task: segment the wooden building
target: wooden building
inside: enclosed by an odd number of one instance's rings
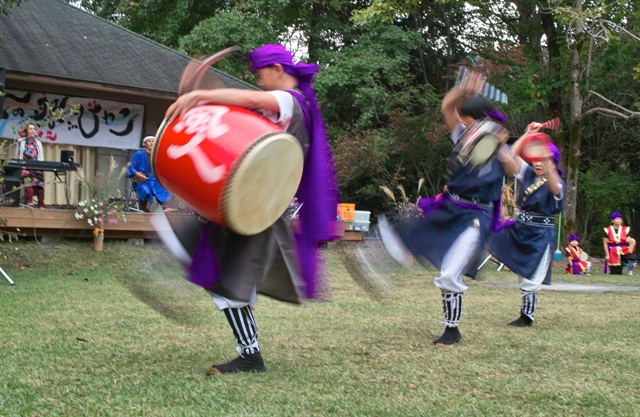
[[[155,134],[167,108],[177,97],[177,89],[181,73],[191,58],[60,0],[28,0],[13,8],[8,16],[0,16],[0,68],[6,69],[6,95],[0,117],[0,139],[4,140],[4,157],[15,157],[16,127],[22,125],[29,117],[38,120],[47,115],[46,101],[52,106],[69,106],[71,102],[80,105],[81,114],[48,124],[39,131],[46,161],[60,161],[62,150],[73,150],[75,162],[80,163],[89,179],[97,171],[106,176],[111,155],[119,166],[112,177],[111,192],[115,195],[117,189],[125,197],[130,191],[129,181],[119,174],[127,164],[131,153],[140,148],[142,137]],[[72,204],[82,198],[75,175],[62,183],[50,172],[46,173],[45,204],[49,206],[63,203],[67,192]],[[256,89],[252,85],[214,69],[209,69],[228,87]]]

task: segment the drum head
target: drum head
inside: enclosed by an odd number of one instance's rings
[[[302,148],[297,139],[289,134],[281,132],[268,134],[256,140],[237,162],[229,176],[223,195],[222,208],[226,222],[231,229],[242,235],[254,235],[265,230],[284,214],[298,188],[302,175],[304,158]]]
[[[469,154],[469,163],[475,166],[478,166],[487,163],[497,151],[500,145],[500,140],[495,134],[487,134],[477,140],[475,145]]]
[[[488,118],[475,121],[462,134],[455,149],[458,154],[457,160],[463,165],[467,165],[473,168],[479,168],[490,162],[496,155],[501,145],[498,133],[503,129],[500,125]]]
[[[548,145],[551,141],[551,138],[547,135],[543,133],[535,133],[523,138],[523,144],[521,150],[521,156],[526,162],[530,163],[542,161],[543,157],[550,151]]]
[[[579,257],[581,261],[587,261],[588,259],[589,258],[587,253],[586,252],[582,252]]]

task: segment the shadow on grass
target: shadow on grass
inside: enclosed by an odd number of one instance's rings
[[[335,252],[343,267],[356,284],[374,299],[380,299],[389,295],[400,276],[406,274],[409,270],[392,259],[383,246],[381,240],[371,239],[363,243],[355,245],[346,244],[342,242],[337,245]],[[421,268],[420,264],[417,261],[413,268]]]
[[[129,272],[117,274],[117,279],[133,296],[153,310],[170,320],[186,326],[195,326],[201,324],[202,311],[197,304],[202,301],[203,290],[190,284],[183,278],[184,274],[177,261],[173,262],[171,258],[164,258],[169,255],[160,251],[160,260],[145,259],[143,258],[133,261]]]

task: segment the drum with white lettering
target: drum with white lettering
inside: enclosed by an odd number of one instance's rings
[[[285,212],[296,192],[302,176],[303,164],[303,150],[298,140],[265,118],[251,111],[239,107],[205,104],[194,107],[182,118],[178,118],[170,124],[163,122],[157,134],[151,156],[151,163],[157,180],[169,191],[182,199],[201,216],[243,235],[252,235],[262,232],[274,223]]]

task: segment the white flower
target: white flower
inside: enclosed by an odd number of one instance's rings
[[[90,226],[93,226],[93,222],[92,219],[88,219],[88,222]]]
[[[78,205],[82,207],[84,207],[86,203],[84,202],[86,201],[80,201]]]
[[[76,220],[77,219],[82,219],[83,217],[84,216],[78,213],[75,213]]]
[[[85,212],[83,213],[88,213],[89,210],[85,208],[83,211]]]

